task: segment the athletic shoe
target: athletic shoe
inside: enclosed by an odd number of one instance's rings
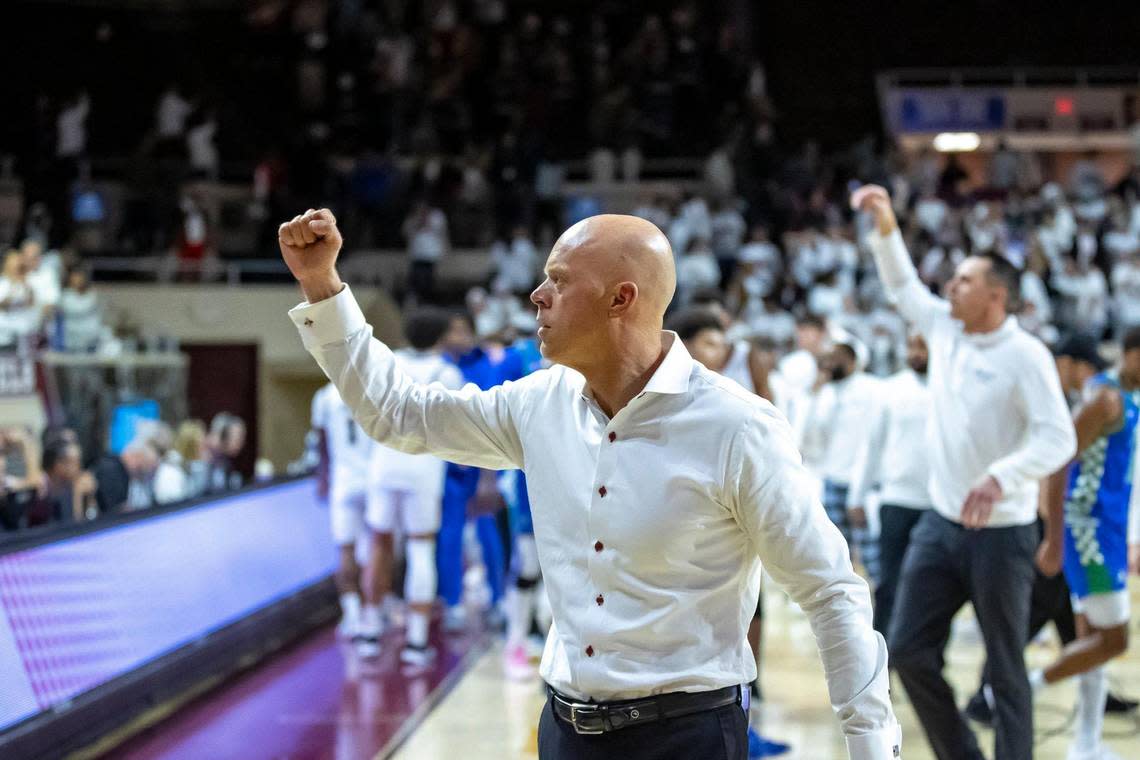
[[[343,616],[336,627],[336,635],[340,638],[352,640],[356,634],[359,627],[359,617],[354,617]]]
[[[979,689],[970,699],[964,711],[965,716],[973,721],[986,726],[992,726],[993,722],[993,712],[985,697],[982,689]]]
[[[1097,749],[1089,751],[1076,750],[1071,747],[1067,753],[1066,760],[1122,760],[1122,758],[1110,749],[1103,746]]]
[[[378,657],[381,651],[380,640],[379,635],[373,635],[359,634],[353,637],[353,642],[356,653],[362,658],[371,659]]]
[[[533,679],[536,675],[536,671],[527,653],[525,644],[521,643],[508,646],[504,651],[504,672],[511,681],[523,681]]]
[[[1109,691],[1106,698],[1105,709],[1105,714],[1120,714],[1129,713],[1136,709],[1140,704],[1136,701],[1124,698]]]
[[[431,646],[418,647],[407,645],[401,650],[400,657],[400,661],[405,664],[420,667],[426,666],[433,662],[437,654],[436,650]]]
[[[484,614],[485,625],[488,630],[497,633],[501,633],[505,632],[507,623],[507,616],[498,604],[488,609]]]
[[[773,757],[785,754],[790,751],[790,745],[766,739],[757,733],[751,726],[748,730],[749,755],[749,759],[758,758]]]
[[[461,633],[466,631],[468,626],[468,619],[466,607],[462,604],[453,606],[445,607],[442,622],[442,627],[445,632],[452,633]]]

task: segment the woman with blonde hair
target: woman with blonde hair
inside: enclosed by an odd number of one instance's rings
[[[201,420],[191,419],[180,424],[175,435],[174,443],[169,455],[177,458],[186,475],[185,498],[193,498],[205,492],[207,484],[208,470],[207,454],[205,445],[206,435],[206,426]]]

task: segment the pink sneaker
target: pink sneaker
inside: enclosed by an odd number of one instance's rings
[[[504,669],[508,679],[515,681],[522,681],[532,679],[536,676],[537,672],[531,663],[524,642],[513,645],[508,645],[504,652]]]

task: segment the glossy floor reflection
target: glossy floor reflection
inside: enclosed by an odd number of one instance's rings
[[[455,760],[459,747],[464,760],[533,760],[537,757],[536,728],[544,698],[539,683],[517,684],[504,680],[500,647],[488,651],[397,752],[396,760]],[[810,628],[804,615],[769,583],[765,607],[769,614],[763,680],[766,700],[753,708],[752,719],[766,735],[793,745],[783,760],[836,760],[847,757],[844,740],[831,710],[822,669]],[[1071,717],[1075,696],[1075,683],[1071,682],[1046,689],[1035,706],[1036,760],[1065,759],[1071,735]],[[960,613],[947,654],[947,675],[962,702],[976,686],[982,658],[982,644],[969,606]],[[904,733],[903,758],[907,760],[935,760],[903,690],[896,678],[892,697]],[[1140,712],[1107,718],[1104,727],[1109,746],[1125,760],[1140,760]],[[1140,695],[1140,632],[1135,627],[1132,647],[1125,657],[1108,666],[1113,689],[1136,700]],[[1057,651],[1052,640],[1031,645],[1028,657],[1033,665],[1044,665]],[[992,758],[993,731],[975,726],[985,753]],[[1133,610],[1140,611],[1140,582],[1132,581]]]
[[[258,760],[262,758],[289,758],[295,760],[359,760],[388,755],[412,731],[465,667],[465,658],[476,658],[484,645],[482,636],[443,637],[436,635],[433,642],[441,654],[428,668],[412,668],[399,662],[400,632],[385,636],[383,653],[374,660],[362,660],[329,627],[225,686],[182,708],[176,715],[107,754],[107,758],[138,760],[179,760],[205,758],[212,760]]]
[[[434,640],[442,652],[434,667],[417,673],[398,663],[399,632],[388,635],[384,655],[372,662],[362,662],[328,628],[235,681],[180,709],[172,718],[106,755],[110,758],[136,760],[261,760],[270,758],[352,760],[394,757],[403,760],[532,760],[537,757],[536,722],[544,699],[540,682],[512,683],[503,677],[501,646],[480,635]],[[771,586],[765,606],[769,613],[764,676],[765,701],[753,709],[752,717],[770,737],[793,744],[786,760],[831,760],[846,757],[843,738],[830,708],[819,659],[806,617]],[[1074,683],[1049,688],[1035,705],[1036,760],[1064,759],[1071,735]],[[947,673],[961,700],[975,687],[982,656],[981,642],[968,607],[959,616],[947,655]],[[1108,717],[1104,729],[1110,745],[1125,760],[1140,760],[1140,714]],[[905,760],[934,760],[901,686],[896,683],[893,696],[903,731]],[[1114,689],[1133,698],[1140,696],[1140,645],[1134,645],[1129,653],[1108,668]],[[1055,643],[1047,641],[1030,646],[1029,662],[1042,665],[1056,653]],[[992,731],[977,729],[984,749],[992,757]],[[1140,583],[1132,587],[1134,609],[1140,610]]]

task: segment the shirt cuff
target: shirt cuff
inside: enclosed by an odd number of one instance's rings
[[[346,284],[338,294],[314,304],[302,303],[291,309],[288,313],[301,335],[305,348],[310,351],[317,349],[324,345],[342,342],[366,325],[364,316],[351,292],[350,287]]]
[[[852,735],[845,736],[849,760],[895,760],[901,757],[901,727],[896,723],[891,727],[885,728],[870,734]]]

